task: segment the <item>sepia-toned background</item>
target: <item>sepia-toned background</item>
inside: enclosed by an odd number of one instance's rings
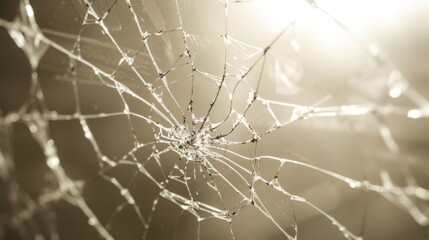
[[[38,28],[17,19],[28,13],[22,10],[26,0],[0,2],[0,147],[0,239],[101,239],[93,219],[83,212],[82,202],[90,209],[109,236],[118,239],[224,239],[288,239],[283,231],[298,239],[351,239],[344,229],[364,239],[427,239],[429,235],[426,218],[429,214],[429,136],[429,96],[429,4],[425,1],[353,1],[299,1],[225,1],[207,0],[131,1],[136,20],[125,0],[93,1],[94,15],[105,16],[103,30],[82,0],[30,0]],[[174,117],[190,129],[199,130],[203,119],[210,110],[208,125],[219,127],[204,134],[214,139],[223,132],[228,143],[211,144],[203,154],[192,145],[173,145],[187,134],[162,144],[158,125],[170,126],[153,108],[159,108],[170,120]],[[30,26],[28,33],[39,31],[53,43],[33,41],[29,34],[20,48],[12,38],[11,29],[24,31]],[[201,208],[207,206],[236,212],[229,222],[216,215],[216,210],[202,211],[188,202],[180,204],[177,196],[198,201]],[[262,159],[261,155],[294,160],[306,165]],[[59,162],[52,166],[46,149],[55,149]],[[306,199],[310,204],[281,193],[275,181],[288,193]],[[239,192],[251,198],[253,190],[258,196],[256,203],[246,202]],[[232,161],[211,159],[210,151],[227,157]],[[365,188],[367,182],[383,188],[379,192]],[[156,142],[131,154],[137,143],[143,144]],[[266,134],[277,120],[282,127]],[[149,37],[145,39],[135,21],[139,22]],[[259,98],[246,110],[255,91]],[[31,46],[37,52],[25,53],[25,46]],[[145,228],[138,214],[151,223]],[[39,63],[32,73],[30,59]],[[166,194],[177,193],[168,197],[158,184],[165,184]],[[255,133],[262,134],[257,141],[251,141]],[[281,103],[267,108],[267,101]],[[56,147],[46,148],[51,138]],[[140,171],[138,163],[144,164],[145,173]],[[193,212],[202,213],[199,222]],[[36,85],[44,97],[37,96]],[[58,51],[59,46],[72,55]],[[193,155],[187,160],[184,152]],[[238,113],[230,115],[231,108]]]

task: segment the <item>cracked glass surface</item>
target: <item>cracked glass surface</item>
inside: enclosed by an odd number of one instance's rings
[[[429,104],[427,25],[429,4],[423,1],[249,0],[176,0],[166,1],[144,0],[100,0],[40,1],[20,0],[2,3],[0,21],[1,34],[0,105],[0,239],[329,239],[427,239],[429,220],[428,130]]]

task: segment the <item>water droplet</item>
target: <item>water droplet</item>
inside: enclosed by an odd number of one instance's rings
[[[412,109],[408,111],[407,116],[408,117],[413,119],[417,119],[421,117],[423,116],[421,115],[423,115],[421,110],[419,109]]]
[[[89,218],[88,220],[88,224],[92,226],[96,225],[97,223],[98,225],[98,220],[95,218]]]
[[[32,133],[36,133],[38,129],[36,125],[35,124],[31,124],[29,127],[29,128],[31,132]]]
[[[362,186],[362,184],[358,181],[357,181],[352,180],[348,181],[349,186],[352,188],[358,188]]]
[[[59,164],[60,162],[58,157],[49,157],[47,161],[48,168],[49,166],[52,170],[52,168],[56,168]]]

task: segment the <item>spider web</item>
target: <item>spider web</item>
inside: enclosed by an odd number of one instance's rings
[[[169,239],[173,238],[200,239],[222,238],[229,239],[302,239],[310,236],[304,222],[317,214],[325,224],[319,234],[329,230],[331,238],[364,239],[371,216],[369,199],[380,196],[422,229],[429,224],[429,193],[413,167],[428,168],[422,160],[428,156],[409,149],[410,145],[394,130],[418,124],[426,125],[429,114],[428,102],[389,60],[376,45],[366,41],[315,1],[297,1],[304,9],[320,15],[349,40],[365,63],[353,77],[341,82],[312,76],[301,53],[307,46],[298,34],[306,17],[296,16],[273,29],[251,24],[255,14],[248,10],[272,2],[254,1],[158,1],[148,0],[100,1],[78,0],[48,3],[58,13],[56,22],[39,26],[37,12],[50,11],[21,0],[15,21],[0,19],[0,23],[28,59],[31,79],[26,101],[16,110],[4,111],[0,121],[0,176],[2,186],[1,239],[62,239],[72,234],[88,239]],[[334,211],[343,195],[360,204],[347,218]],[[16,144],[16,134],[30,134],[33,142]],[[34,151],[27,144],[39,146],[23,163],[19,151]],[[304,82],[306,76],[324,83]],[[332,207],[328,201],[338,201]],[[392,117],[400,123],[391,123]]]

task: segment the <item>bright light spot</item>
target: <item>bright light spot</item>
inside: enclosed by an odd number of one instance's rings
[[[58,157],[49,157],[47,161],[47,164],[49,168],[55,168],[59,165],[59,161]]]
[[[318,8],[322,9],[352,28],[359,30],[372,25],[375,23],[381,23],[386,22],[392,24],[392,21],[398,21],[398,13],[404,7],[400,0],[379,0],[375,1],[371,0],[320,0],[315,1]],[[275,28],[283,27],[293,20],[307,20],[310,18],[316,19],[322,15],[320,11],[310,5],[307,1],[297,0],[265,0],[258,3],[258,9],[270,25]],[[374,44],[373,52],[378,54],[377,48]],[[324,25],[323,20],[320,24]]]
[[[362,186],[361,182],[360,182],[353,180],[349,180],[347,181],[350,187],[353,188],[358,188]]]
[[[346,31],[334,21],[338,20],[359,38],[371,40],[368,34],[374,31],[382,30],[397,23],[400,23],[404,16],[404,7],[403,0],[315,0],[316,7],[313,7],[308,1],[302,0],[262,0],[255,3],[256,10],[266,28],[273,33],[277,33],[296,20],[295,29],[303,29],[303,39],[306,45],[316,43],[326,51],[334,51],[339,49],[356,48],[355,41]],[[377,56],[381,54],[380,49],[376,43],[366,45],[368,52],[373,56]],[[294,44],[292,40],[290,43],[296,52],[304,47]]]
[[[298,0],[284,1],[286,0],[268,0],[264,1],[257,2],[257,8],[262,17],[267,24],[270,29],[277,31],[283,28],[293,21],[303,17],[305,15],[307,15],[309,10],[311,10],[310,6],[304,1]]]
[[[390,89],[389,93],[390,97],[395,98],[397,98],[402,94],[402,90],[398,87],[392,87],[394,88]]]
[[[85,132],[84,136],[88,139],[92,139],[92,135],[91,132],[87,131],[88,132]]]
[[[346,115],[361,115],[368,114],[370,109],[368,107],[362,106],[351,105],[349,106],[342,106],[341,109],[345,114]]]
[[[344,24],[357,32],[364,33],[369,28],[391,25],[401,21],[401,14],[404,10],[404,0],[326,0],[316,0],[317,5],[338,19]],[[378,53],[376,50],[372,53]],[[374,48],[371,50],[375,50],[378,48]]]
[[[28,3],[25,7],[26,11],[28,17],[34,17],[34,12],[32,6],[29,4]]]
[[[94,74],[97,76],[101,75],[100,74],[99,70],[95,68],[92,70],[94,70]]]
[[[389,93],[390,97],[395,98],[397,98],[402,95],[402,94],[408,87],[408,83],[402,78],[402,74],[398,71],[393,71],[390,75],[388,83],[389,89],[390,87]]]
[[[418,109],[411,109],[410,111],[409,109],[407,116],[410,118],[417,119],[421,117],[422,117],[422,111]]]
[[[297,0],[266,0],[258,2],[256,7],[258,14],[268,29],[274,33],[277,33],[296,20],[295,28],[299,29],[303,29],[306,37],[306,45],[316,41],[319,44],[324,43],[323,49],[337,49],[341,47],[350,47],[351,38],[346,34],[344,30],[339,27],[326,13],[310,5],[307,1]],[[353,22],[357,22],[364,17],[367,12],[363,11],[358,14],[355,13],[356,9],[351,8],[346,4],[343,4],[332,1],[316,1],[317,6],[331,14],[336,18],[336,14],[340,12],[342,18],[348,16],[353,19]],[[290,43],[296,52],[302,47],[297,41],[292,39]]]
[[[36,133],[38,129],[36,125],[35,124],[31,124],[33,125],[30,125],[29,130],[30,128],[31,133]]]

